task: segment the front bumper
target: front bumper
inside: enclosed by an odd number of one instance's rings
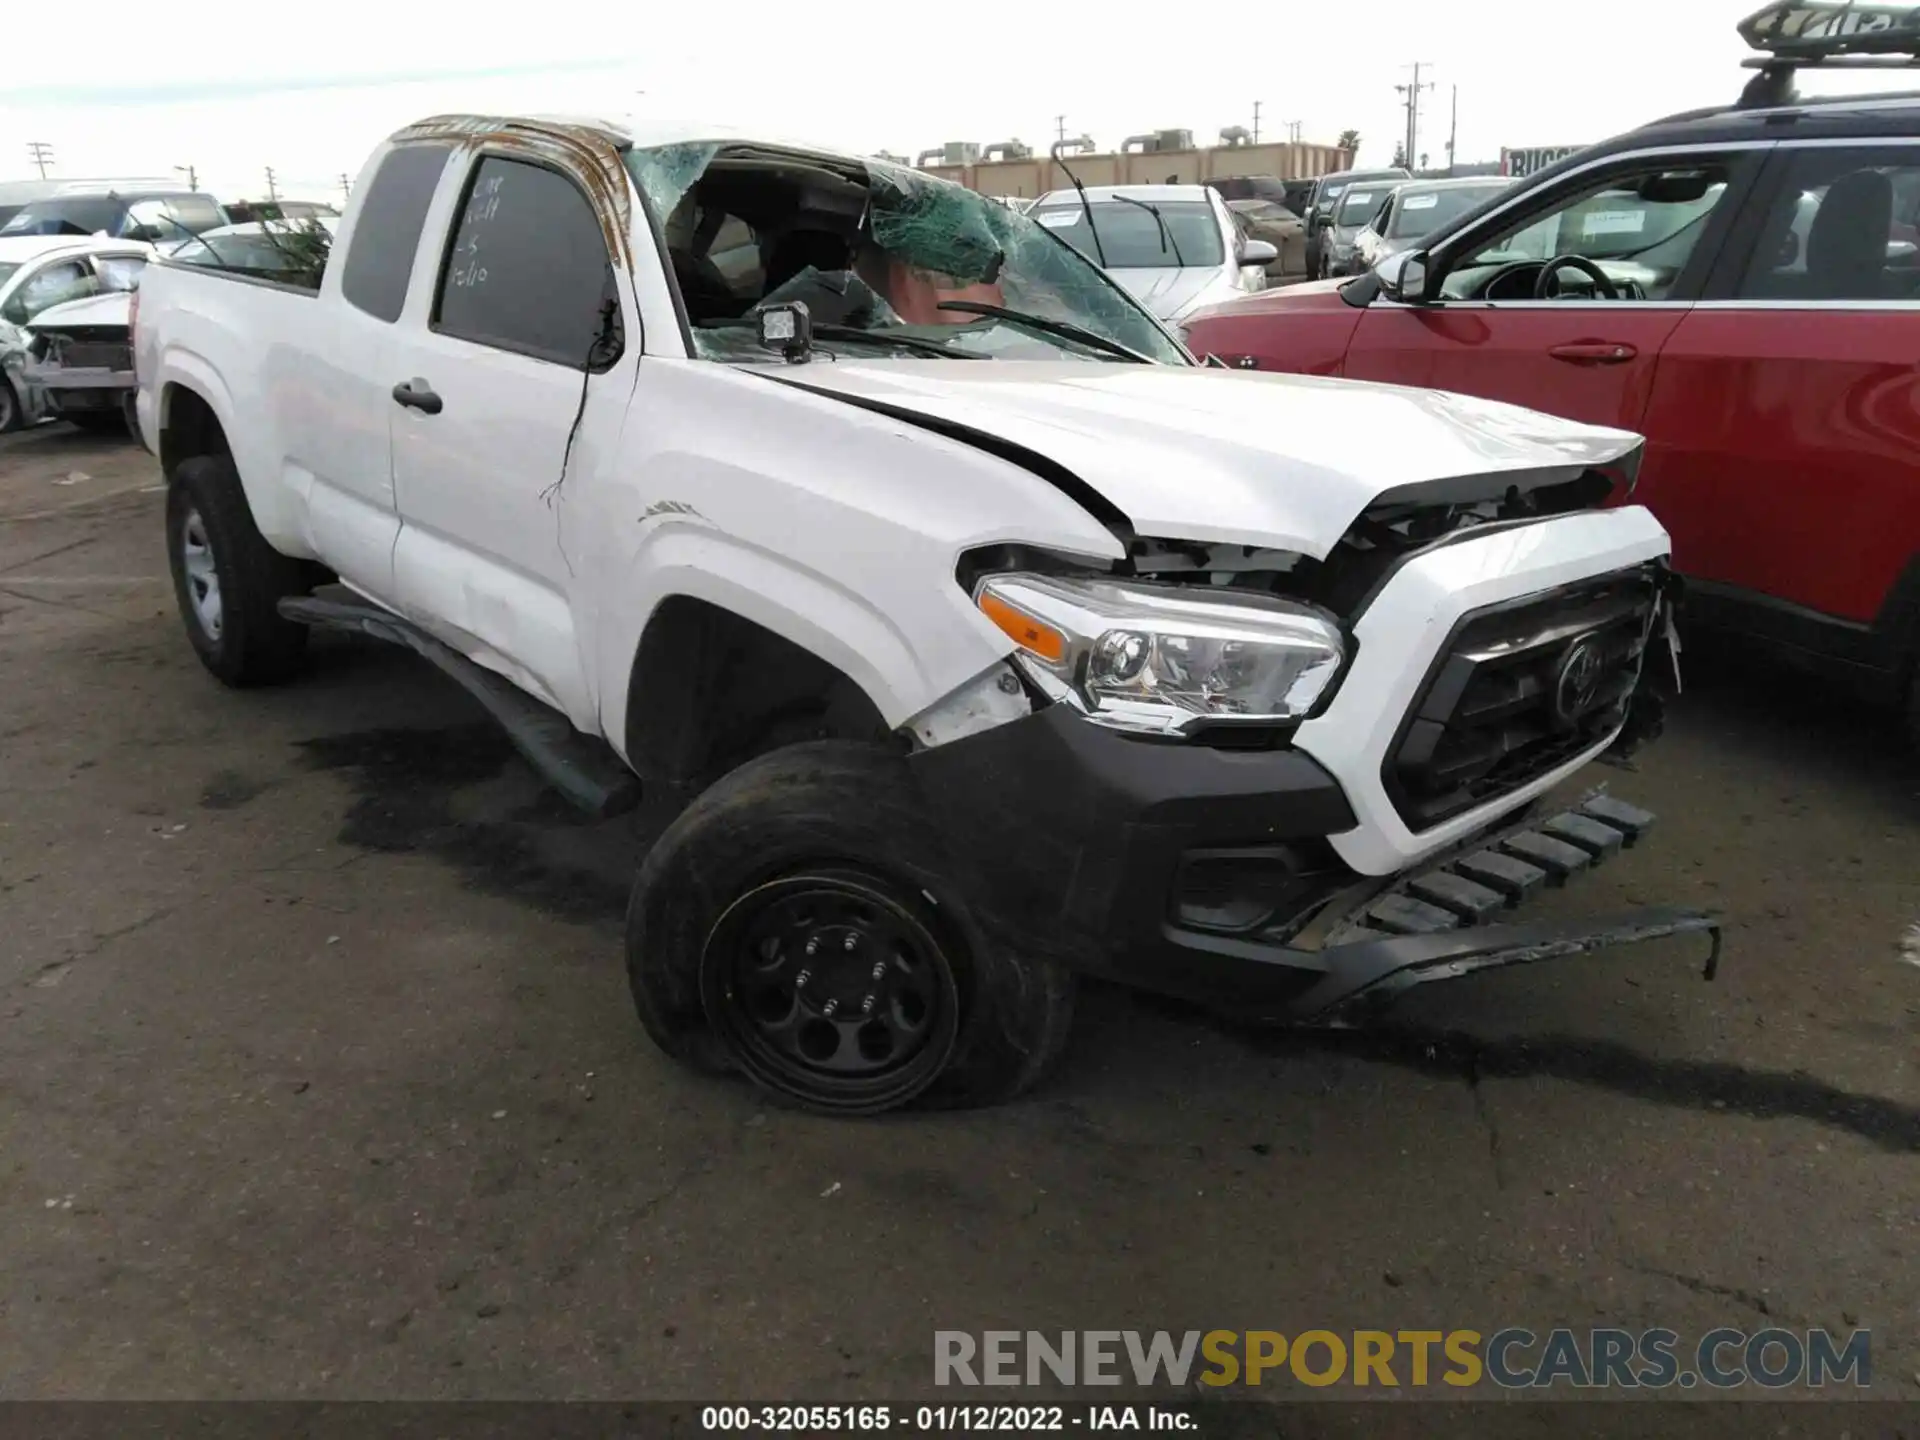
[[[1653,817],[1595,795],[1565,815],[1521,819],[1476,835],[1387,880],[1363,876],[1339,860],[1326,838],[1351,830],[1354,815],[1341,788],[1314,758],[1297,749],[1224,750],[1120,736],[1057,706],[914,756],[910,760],[976,919],[996,943],[1062,961],[1078,971],[1258,1019],[1344,1025],[1420,983],[1665,935],[1709,932],[1717,957],[1719,921],[1704,911],[1661,909],[1599,921],[1513,926],[1501,918],[1533,893],[1602,862],[1637,841]]]

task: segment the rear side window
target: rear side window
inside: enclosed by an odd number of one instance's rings
[[[558,172],[528,163],[486,156],[478,166],[454,230],[442,273],[434,328],[443,334],[584,369],[601,331],[601,305],[615,294],[609,257],[599,222],[583,192]]]
[[[445,145],[407,145],[394,149],[384,158],[362,198],[342,277],[343,295],[352,305],[386,322],[396,321],[402,312],[418,243],[449,152]]]
[[[1775,195],[1737,294],[1738,298],[1779,301],[1920,301],[1920,157],[1905,149],[1817,147],[1789,153],[1784,187]]]

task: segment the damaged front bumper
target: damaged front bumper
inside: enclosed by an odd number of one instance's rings
[[[1509,917],[1516,907],[1633,847],[1653,823],[1653,816],[1596,791],[1562,812],[1523,813],[1393,877],[1363,878],[1339,861],[1325,841],[1355,823],[1341,788],[1318,763],[1298,750],[1237,751],[1144,742],[1093,726],[1055,707],[910,758],[977,921],[1002,946],[1058,960],[1085,974],[1189,1000],[1251,1020],[1330,1026],[1357,1024],[1420,984],[1668,936],[1703,933],[1712,942],[1707,977],[1717,970],[1721,921],[1708,911],[1659,907],[1607,918],[1516,924]]]
[[[1610,919],[1486,926],[1351,942],[1320,953],[1328,968],[1321,982],[1289,1005],[1289,1018],[1301,1023],[1340,1027],[1361,1022],[1414,986],[1433,981],[1458,978],[1478,971],[1554,959],[1647,940],[1697,933],[1710,935],[1711,947],[1702,972],[1707,980],[1716,976],[1721,948],[1721,920],[1709,913],[1683,908],[1648,908]]]

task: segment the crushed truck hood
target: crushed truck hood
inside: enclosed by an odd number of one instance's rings
[[[1319,558],[1328,554],[1360,513],[1383,494],[1469,477],[1500,476],[1523,488],[1573,478],[1586,469],[1636,456],[1641,440],[1631,433],[1571,422],[1513,406],[1443,392],[1307,376],[1263,375],[1209,368],[1070,362],[857,361],[844,359],[763,369],[768,377],[861,406],[1009,441],[1070,472],[1128,518],[1136,533],[1164,538],[1271,546]]]

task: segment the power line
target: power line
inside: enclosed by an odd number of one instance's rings
[[[37,167],[41,179],[45,179],[48,167],[53,161],[53,147],[46,142],[32,141],[27,144],[31,162]]]

